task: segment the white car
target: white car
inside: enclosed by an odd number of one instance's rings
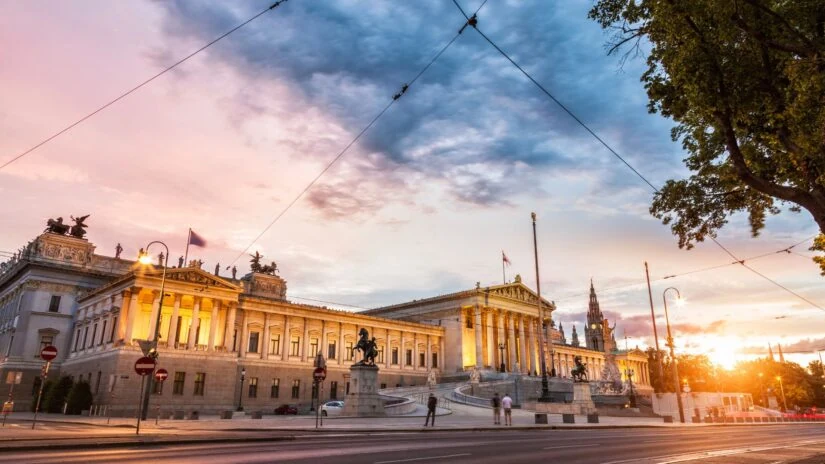
[[[329,416],[340,415],[343,409],[344,405],[344,401],[330,401],[321,406],[321,414],[324,416]]]

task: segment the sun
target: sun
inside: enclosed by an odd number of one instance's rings
[[[731,370],[742,357],[737,353],[740,346],[740,342],[736,337],[720,336],[702,337],[700,344],[702,350],[710,359],[712,363],[727,370]]]

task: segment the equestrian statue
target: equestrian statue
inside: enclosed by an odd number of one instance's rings
[[[574,382],[587,382],[588,380],[587,376],[586,363],[583,363],[580,356],[575,356],[574,360],[575,368],[571,370],[571,374]]]
[[[366,328],[361,328],[359,332],[359,341],[352,350],[353,352],[357,350],[363,352],[363,359],[355,364],[356,365],[375,366],[375,359],[378,354],[378,352],[374,336],[370,339]]]

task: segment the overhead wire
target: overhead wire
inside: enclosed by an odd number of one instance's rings
[[[0,167],[1,170],[43,146],[106,109],[155,80],[226,37],[250,23],[256,19],[279,6],[288,0],[279,0],[259,12],[211,41],[169,66],[121,94],[117,97],[94,110],[60,130],[31,147],[6,161]]]
[[[654,192],[659,193],[659,189],[654,185],[613,148],[593,131],[590,127],[534,78],[491,39],[479,29],[476,21],[470,24],[477,33],[483,38],[549,98],[554,102],[612,154],[617,158],[639,178],[649,186]],[[757,271],[746,264],[726,247],[719,242],[715,237],[711,236],[711,240],[720,248],[745,268],[785,291],[818,309],[825,311],[823,307],[802,296],[771,278]],[[463,16],[467,16],[456,0],[453,1]],[[475,14],[471,19],[476,19]]]

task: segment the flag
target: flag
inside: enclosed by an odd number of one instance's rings
[[[190,233],[188,245],[192,245],[200,247],[206,247],[207,241],[190,229]]]
[[[512,264],[506,255],[502,249],[502,260],[504,264],[505,262],[508,266]]]

